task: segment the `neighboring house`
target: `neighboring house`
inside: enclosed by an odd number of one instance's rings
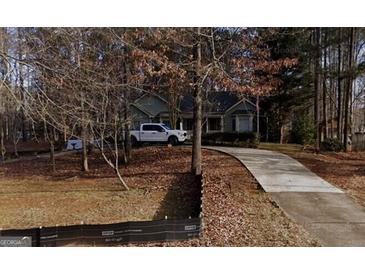
[[[353,131],[354,133],[358,132],[365,133],[365,108],[363,107],[354,107],[353,112]]]
[[[203,110],[203,133],[222,132],[245,132],[254,131],[253,122],[256,110],[256,105],[246,98],[240,100],[236,95],[226,92],[210,92],[206,101],[204,101]],[[133,127],[136,128],[142,123],[151,122],[158,122],[170,125],[168,103],[164,98],[156,94],[146,93],[132,103],[131,111],[133,122]],[[180,102],[178,110],[179,116],[177,128],[192,131],[193,127],[193,96],[185,95]]]

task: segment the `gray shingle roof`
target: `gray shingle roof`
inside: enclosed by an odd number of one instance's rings
[[[204,105],[205,110],[211,112],[223,113],[226,111],[240,100],[236,95],[228,92],[221,91],[219,92],[210,92],[208,95],[208,100],[205,100]],[[182,112],[192,112],[193,110],[193,103],[194,101],[192,96],[191,95],[187,95],[183,97],[183,98],[180,105],[180,108]]]

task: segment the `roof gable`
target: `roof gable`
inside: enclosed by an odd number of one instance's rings
[[[247,101],[247,105],[253,105],[244,108],[250,111],[254,105],[254,104],[250,102],[245,99],[240,99],[236,94],[228,92],[222,91],[218,92],[212,92],[208,93],[208,99],[204,103],[204,108],[206,112],[224,113],[228,111],[232,108],[239,108],[239,103],[243,101]],[[193,112],[194,106],[194,99],[192,95],[185,95],[181,101],[180,106],[180,110],[183,112]]]
[[[208,97],[204,102],[203,107],[205,112],[216,113],[222,113],[232,112],[238,110],[243,110],[248,113],[249,112],[255,112],[255,104],[245,98],[243,99],[239,98],[236,94],[224,91],[216,91],[214,92],[209,92]],[[140,97],[136,100],[134,104],[139,108],[152,116],[156,116],[161,113],[168,112],[168,104],[166,100],[162,97],[156,94],[152,93],[146,93]],[[186,112],[191,113],[194,109],[194,97],[190,94],[186,94],[188,95],[183,96],[180,102],[180,106],[179,108],[181,112]]]
[[[168,111],[168,106],[166,100],[159,96],[155,94],[151,93],[146,93],[137,99],[134,103],[134,105],[135,105],[141,109],[142,109],[149,113],[153,116],[155,116],[162,112]]]

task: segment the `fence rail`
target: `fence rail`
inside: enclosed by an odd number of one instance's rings
[[[112,224],[88,225],[61,226],[55,227],[44,227],[21,230],[4,230],[0,231],[0,236],[30,236],[32,239],[32,246],[50,247],[59,246],[63,246],[72,244],[89,245],[107,245],[124,244],[140,242],[166,241],[179,240],[186,240],[199,237],[201,224],[201,218],[190,218],[192,219],[172,220],[141,221],[139,222],[127,222]]]

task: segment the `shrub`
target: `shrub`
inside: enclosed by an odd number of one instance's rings
[[[291,142],[304,145],[308,144],[312,144],[314,143],[315,135],[315,128],[312,120],[310,116],[306,114],[300,114],[302,115],[297,115],[296,120],[295,118],[292,125],[291,136]]]
[[[335,152],[342,151],[344,148],[343,143],[338,139],[336,138],[326,138],[321,144],[321,148],[326,151],[337,151]]]
[[[219,132],[215,133],[209,133],[202,136],[202,143],[205,145],[227,145],[243,147],[250,147],[255,148],[258,146],[259,142],[259,136],[254,132],[244,132],[240,133],[234,132]]]

